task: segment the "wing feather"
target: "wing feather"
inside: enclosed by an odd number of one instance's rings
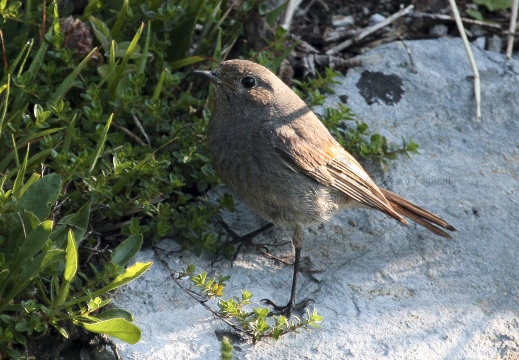
[[[343,193],[363,205],[377,209],[393,217],[401,222],[405,223],[405,219],[395,211],[377,186],[356,160],[338,144],[321,122],[310,112],[286,125],[278,126],[273,134],[274,138],[272,140],[275,150],[290,167],[303,173],[324,185],[329,186]],[[313,122],[306,125],[305,122]]]

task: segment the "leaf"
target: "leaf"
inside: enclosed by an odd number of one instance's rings
[[[87,202],[79,209],[77,213],[70,215],[68,215],[61,219],[55,229],[51,235],[51,239],[55,242],[57,247],[60,248],[64,247],[65,243],[67,240],[67,232],[69,228],[72,228],[76,242],[77,246],[78,246],[87,231],[90,217],[90,202]]]
[[[53,221],[49,220],[41,223],[30,232],[27,237],[23,242],[16,253],[16,259],[13,263],[13,269],[17,269],[24,266],[41,250],[47,241],[52,230]]]
[[[101,136],[99,140],[99,144],[96,151],[93,153],[90,159],[90,163],[92,164],[89,171],[90,175],[92,173],[94,169],[98,159],[104,147],[105,142],[106,142],[108,131],[110,127],[113,117],[113,112],[108,119],[107,123],[103,129]]]
[[[104,22],[92,16],[89,19],[90,24],[92,27],[95,36],[105,49],[108,49],[111,41],[112,41],[112,37],[111,36],[110,31]]]
[[[117,308],[113,308],[103,311],[103,312],[96,315],[96,318],[100,320],[105,320],[117,318],[122,318],[132,323],[134,319],[131,313],[123,309]]]
[[[13,185],[13,196],[18,197],[22,196],[21,195],[21,191],[27,165],[28,160],[29,148],[30,147],[28,147],[24,161],[21,165],[18,171],[15,181]],[[12,151],[15,152],[16,150]]]
[[[169,56],[174,61],[181,59],[186,55],[193,41],[193,35],[201,10],[205,6],[206,0],[191,0],[189,6],[185,8],[185,13],[177,24],[176,28],[170,33],[170,38],[175,40],[174,46],[170,47],[171,50]]]
[[[269,26],[274,27],[275,23],[280,17],[286,8],[289,2],[290,1],[283,1],[280,6],[266,13],[265,18],[265,19]]]
[[[78,266],[78,256],[75,238],[73,233],[71,229],[69,229],[67,240],[66,256],[64,277],[65,281],[70,282],[76,274]]]
[[[112,319],[95,323],[91,323],[77,322],[77,325],[79,325],[91,332],[105,334],[119,339],[127,343],[132,344],[136,344],[140,340],[141,336],[141,331],[137,326],[126,320],[121,318]]]
[[[28,160],[27,168],[34,168],[34,166],[37,166],[46,161],[47,156],[53,152],[53,148],[48,148],[50,149],[41,150],[31,157]],[[0,164],[0,169],[5,169],[9,162],[8,158],[12,155],[10,153]],[[19,168],[17,167],[9,171],[7,177],[11,178],[14,173],[18,172]]]
[[[7,303],[13,299],[18,293],[25,289],[32,280],[36,276],[44,270],[48,266],[54,263],[58,262],[62,260],[64,251],[59,249],[53,249],[39,255],[26,266],[22,271],[18,277],[16,284],[7,295],[3,300]]]
[[[75,123],[77,114],[74,114],[74,115],[67,129],[66,133],[61,152],[65,155],[69,152],[71,142],[73,133],[74,131]]]
[[[19,212],[23,212],[23,210],[28,210],[35,214],[41,221],[47,219],[50,213],[51,206],[56,202],[61,188],[61,180],[59,175],[55,173],[44,176],[32,184],[21,197],[17,205],[16,210]]]
[[[140,249],[143,243],[143,239],[142,235],[135,235],[130,237],[117,246],[113,252],[110,262],[116,265],[123,266],[127,264],[135,255]]]
[[[148,270],[153,263],[154,262],[141,263],[139,262],[126,269],[124,273],[118,276],[110,283],[106,286],[100,290],[94,293],[95,296],[102,294],[115,289],[130,282],[138,277]]]
[[[63,98],[66,93],[72,86],[75,80],[79,74],[83,69],[89,61],[93,54],[97,52],[97,46],[90,51],[90,52],[81,62],[63,81],[58,88],[50,98],[50,101],[54,103]]]
[[[41,177],[39,174],[33,173],[27,182],[25,183],[20,191],[19,196],[22,196],[25,192],[30,186],[41,178]]]
[[[510,8],[512,6],[513,0],[473,0],[475,4],[487,6],[488,10],[493,12]]]
[[[169,66],[171,70],[174,70],[206,60],[204,57],[198,56],[191,56],[189,57],[171,62]]]
[[[112,38],[118,39],[126,17],[128,12],[128,7],[129,1],[127,0],[123,0],[122,8],[119,12],[114,25],[112,29],[111,34]]]

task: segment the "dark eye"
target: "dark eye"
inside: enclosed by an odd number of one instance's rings
[[[255,86],[256,84],[256,80],[254,77],[250,76],[246,76],[242,78],[241,83],[245,88],[249,89]]]

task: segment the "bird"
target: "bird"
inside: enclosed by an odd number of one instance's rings
[[[194,74],[209,79],[214,86],[214,97],[212,113],[207,130],[208,147],[214,168],[222,181],[258,215],[276,225],[293,230],[292,241],[294,252],[293,276],[289,302],[281,307],[269,299],[264,299],[273,309],[275,313],[289,317],[296,306],[296,291],[303,241],[303,228],[328,221],[337,211],[355,208],[373,208],[386,214],[403,224],[407,224],[406,217],[445,239],[453,237],[444,230],[457,231],[454,227],[439,217],[388,190],[378,187],[356,159],[339,144],[320,120],[297,94],[266,67],[248,60],[234,59],[222,62],[213,70],[194,70]]]

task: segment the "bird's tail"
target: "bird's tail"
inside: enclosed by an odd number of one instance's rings
[[[447,238],[452,239],[452,236],[440,228],[452,231],[457,231],[454,227],[442,219],[405,199],[400,196],[389,191],[381,188],[383,194],[397,213],[409,218],[430,231],[440,236]]]

